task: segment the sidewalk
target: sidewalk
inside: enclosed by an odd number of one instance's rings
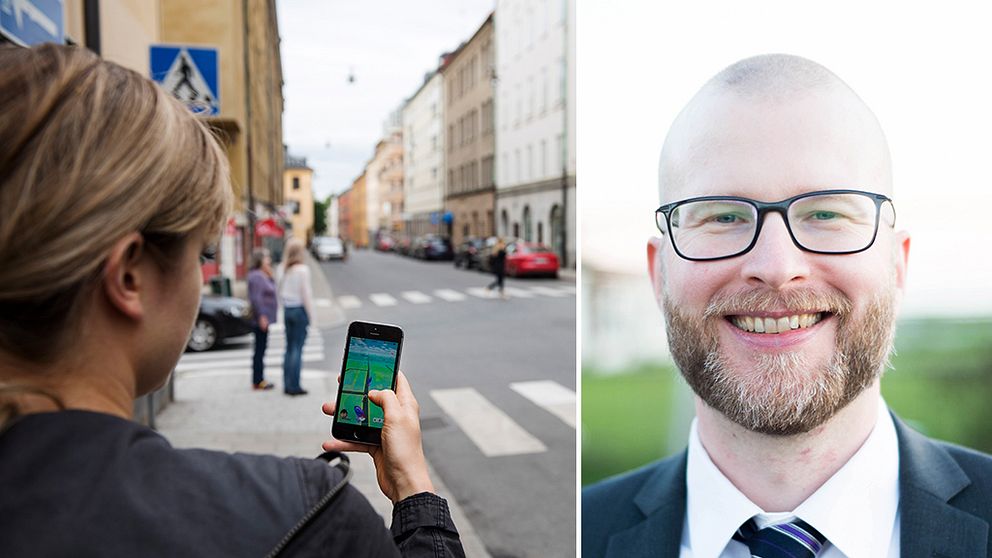
[[[322,452],[320,444],[330,436],[331,419],[322,413],[321,404],[336,395],[338,370],[329,370],[322,364],[303,368],[302,383],[309,392],[306,396],[288,398],[281,391],[282,368],[269,366],[265,375],[280,387],[269,391],[253,391],[250,386],[250,359],[246,359],[243,369],[199,370],[176,374],[175,383],[175,401],[165,408],[156,418],[159,431],[176,447],[197,447],[233,452],[257,453],[314,458]],[[308,335],[322,335],[319,330],[344,325],[345,314],[334,302],[332,291],[319,265],[308,256],[315,301],[316,323]],[[391,523],[392,503],[379,491],[371,458],[365,454],[351,454],[352,484],[368,498],[387,526]],[[430,472],[437,492],[448,500],[454,521],[459,530],[467,556],[489,556],[460,508],[432,468]],[[337,363],[336,355],[326,355],[326,362]]]

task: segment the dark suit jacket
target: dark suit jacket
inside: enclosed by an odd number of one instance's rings
[[[949,444],[933,441],[912,430],[893,416],[897,432],[900,458],[899,473],[901,537],[901,558],[992,558],[992,545],[989,536],[989,524],[992,519],[992,456]],[[582,552],[584,557],[678,557],[686,503],[686,451],[679,454],[584,489],[582,500]]]

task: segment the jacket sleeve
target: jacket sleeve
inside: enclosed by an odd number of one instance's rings
[[[392,526],[390,530],[402,556],[407,557],[464,557],[465,555],[458,533],[451,518],[446,500],[435,494],[425,492],[406,498],[394,506]]]

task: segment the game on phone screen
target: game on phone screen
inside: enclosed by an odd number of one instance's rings
[[[383,390],[392,389],[397,354],[399,343],[359,337],[350,337],[344,373],[342,379],[341,395],[337,421],[341,423],[382,429],[384,416],[382,408],[368,400],[367,394],[371,390]]]

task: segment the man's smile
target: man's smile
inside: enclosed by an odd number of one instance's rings
[[[763,334],[777,334],[787,332],[792,330],[809,328],[829,316],[829,312],[806,312],[789,314],[773,313],[763,313],[751,315],[745,314],[737,314],[725,316],[727,320],[739,329],[747,332]]]

